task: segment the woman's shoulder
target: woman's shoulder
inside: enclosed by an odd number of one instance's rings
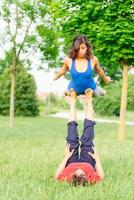
[[[98,60],[97,56],[93,55],[92,54],[91,59],[96,62],[97,60],[98,62]]]
[[[94,68],[97,64],[98,66],[99,61],[97,57],[98,56],[92,55],[91,59],[93,67]]]
[[[70,69],[72,61],[72,60],[73,59],[68,56],[67,55],[64,59],[64,63],[66,63]]]
[[[64,59],[64,61],[68,62],[72,60],[73,59],[68,56],[67,55]]]

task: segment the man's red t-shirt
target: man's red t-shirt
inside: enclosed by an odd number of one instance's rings
[[[101,179],[101,178],[90,164],[85,162],[82,162],[78,163],[72,163],[67,166],[59,175],[57,179],[60,181],[66,181],[70,182],[72,179],[72,177],[74,173],[77,169],[80,169],[84,171],[87,178],[88,182],[92,184],[100,181]]]

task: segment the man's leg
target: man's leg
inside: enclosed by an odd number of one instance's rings
[[[78,125],[76,121],[76,99],[77,95],[76,95],[75,91],[72,91],[70,94],[70,108],[69,119],[67,125],[67,135],[66,140],[68,144],[69,142],[70,146],[70,150],[71,152],[74,148],[75,149],[72,155],[69,159],[66,166],[71,163],[77,161],[79,157],[79,151],[78,153],[79,145],[79,139],[77,127]]]
[[[94,120],[94,113],[92,103],[92,91],[88,90],[86,93],[86,106],[85,113],[84,126],[83,133],[80,139],[81,141],[81,147],[80,160],[82,161],[89,162],[94,168],[95,166],[95,161],[92,157],[92,156],[87,153],[89,152],[93,153],[93,148],[91,148],[95,145],[93,144],[94,132],[94,125],[96,124]]]

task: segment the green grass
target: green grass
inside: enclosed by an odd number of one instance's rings
[[[105,179],[101,183],[87,187],[73,187],[66,183],[60,183],[55,181],[53,177],[55,171],[59,163],[63,157],[66,133],[66,124],[67,120],[61,119],[56,119],[48,117],[28,118],[16,118],[16,127],[12,130],[8,128],[8,119],[5,117],[0,117],[0,200],[79,200],[125,200],[134,200],[134,158],[133,154],[134,150],[134,126],[127,126],[125,142],[120,143],[117,136],[118,126],[117,124],[97,124],[95,128],[95,142],[101,155],[103,165],[105,173]],[[82,121],[79,121],[79,133],[81,136],[83,126]]]

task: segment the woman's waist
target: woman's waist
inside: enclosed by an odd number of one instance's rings
[[[90,88],[94,90],[96,87],[96,83],[95,82],[91,82],[83,83],[84,82],[76,83],[72,82],[71,86],[72,84],[74,88],[77,89],[84,90],[88,88]]]
[[[87,80],[79,79],[71,79],[72,82],[76,85],[85,85],[96,84],[94,79],[93,78],[91,79],[85,79]]]

